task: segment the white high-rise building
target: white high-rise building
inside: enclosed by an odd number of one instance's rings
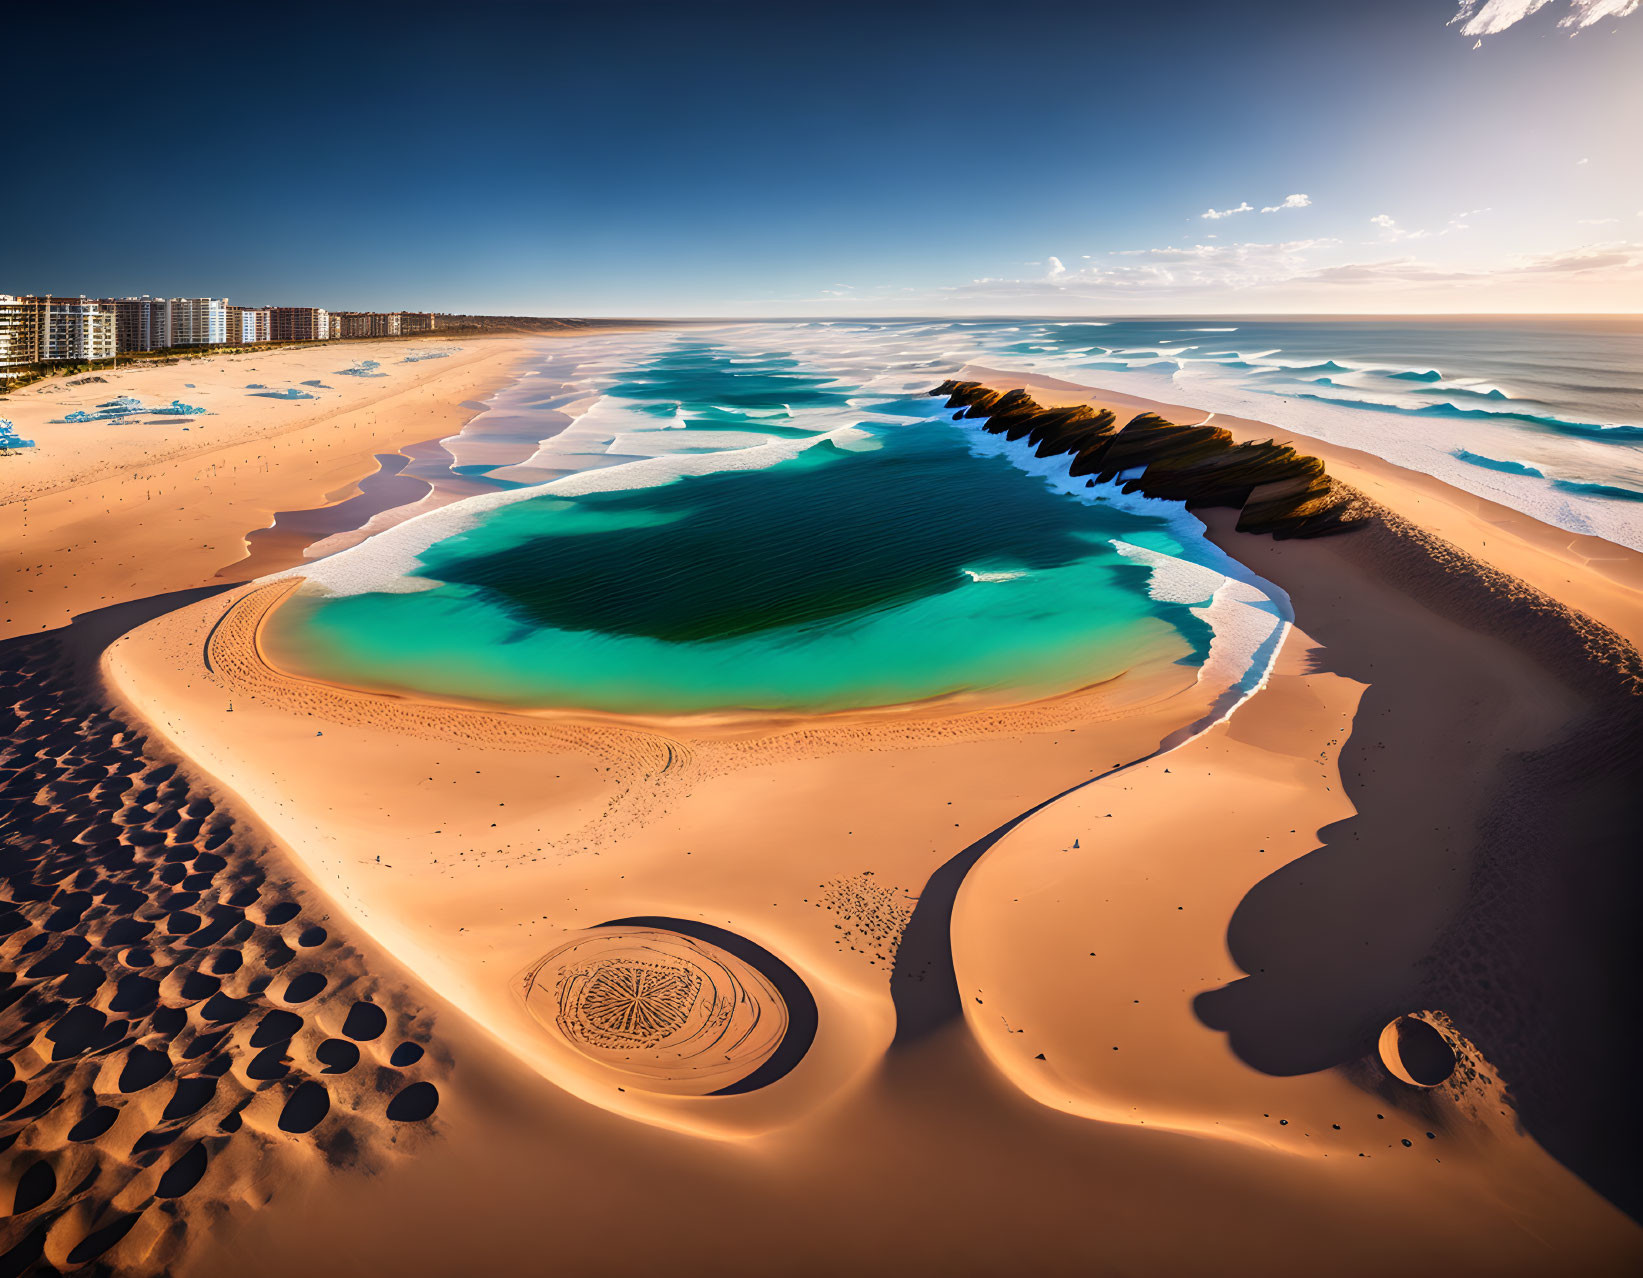
[[[171,344],[178,347],[218,345],[228,342],[227,321],[227,299],[194,298],[171,299]]]
[[[113,358],[116,351],[115,309],[98,301],[82,297],[31,296],[15,297],[0,297],[0,369],[9,377],[36,363],[87,363]]]
[[[40,297],[33,300],[39,317],[41,359],[48,362],[88,362],[113,358],[116,352],[115,316],[112,308],[87,298]]]
[[[244,344],[270,341],[270,315],[268,307],[252,308],[247,307],[241,313],[241,323],[238,340]]]

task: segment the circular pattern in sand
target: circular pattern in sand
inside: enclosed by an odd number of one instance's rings
[[[776,1052],[788,1030],[789,1016],[785,1001],[767,978],[748,963],[706,941],[655,928],[600,928],[556,948],[523,973],[524,1002],[536,1020],[585,1057],[626,1077],[625,1085],[663,1093],[703,1095],[731,1086],[755,1071]]]
[[[1457,1059],[1453,1048],[1445,1036],[1431,1022],[1406,1014],[1389,1023],[1382,1031],[1378,1043],[1378,1051],[1384,1065],[1393,1076],[1412,1086],[1427,1088],[1439,1086],[1449,1078],[1456,1068]]]

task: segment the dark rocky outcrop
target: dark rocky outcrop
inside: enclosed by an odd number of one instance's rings
[[[979,383],[949,380],[932,390],[963,418],[981,420],[984,429],[1013,441],[1025,438],[1039,457],[1072,454],[1071,476],[1088,476],[1090,484],[1119,481],[1124,491],[1184,502],[1189,508],[1219,506],[1240,510],[1239,530],[1272,534],[1277,537],[1315,537],[1349,530],[1366,518],[1357,492],[1330,477],[1320,460],[1273,441],[1238,443],[1227,430],[1209,425],[1181,426],[1147,411],[1120,427],[1113,411],[1084,405],[1045,409],[1022,388],[1000,393]]]

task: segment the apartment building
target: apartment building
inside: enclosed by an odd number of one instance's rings
[[[330,316],[331,331],[330,336],[334,339],[358,338],[368,336],[368,324],[369,316],[364,313],[352,312],[333,312]]]
[[[261,342],[299,342],[378,337],[431,331],[438,326],[435,314],[412,312],[332,312],[316,307],[238,307],[226,299],[137,297],[95,299],[0,295],[0,382],[43,362],[82,362],[114,358],[116,353]]]
[[[117,349],[114,308],[86,297],[21,296],[2,295],[0,301],[0,368],[10,376],[31,365],[50,362],[88,362],[114,358]]]
[[[112,309],[95,300],[79,297],[34,296],[22,299],[35,313],[37,359],[41,362],[76,362],[112,359],[116,353],[115,315]]]
[[[221,345],[228,341],[227,317],[228,299],[194,298],[182,298],[171,300],[171,345],[179,347]]]
[[[341,312],[332,314],[332,338],[360,338],[396,336],[406,333],[429,331],[435,326],[433,314],[396,312],[386,313]]]
[[[261,308],[235,308],[240,310],[240,324],[237,340],[246,344],[270,341],[270,308]]]
[[[38,308],[41,356],[44,362],[76,362],[112,359],[116,353],[115,317],[111,308],[106,308],[98,301],[85,298],[40,297],[33,300]]]
[[[169,300],[145,295],[137,298],[103,299],[101,304],[113,310],[115,315],[116,344],[117,352],[162,350],[171,346],[171,304]]]
[[[267,312],[269,319],[269,340],[281,342],[293,342],[327,340],[330,336],[330,314],[322,308],[300,307],[268,307]]]
[[[0,385],[8,381],[24,369],[38,362],[38,342],[37,317],[34,309],[26,299],[0,293]]]

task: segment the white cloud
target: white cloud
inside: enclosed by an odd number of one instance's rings
[[[1583,157],[1576,162],[1576,167],[1586,166],[1590,164],[1590,161],[1589,157]]]
[[[1371,262],[1351,263],[1318,269],[1296,277],[1288,283],[1316,285],[1339,284],[1404,284],[1448,282],[1472,278],[1469,273],[1461,271],[1446,271],[1433,264],[1410,256]]]
[[[1545,275],[1573,275],[1593,271],[1643,273],[1643,243],[1618,242],[1553,253],[1516,257],[1487,268],[1456,269],[1411,257],[1327,267],[1294,277],[1288,284],[1377,284],[1402,286],[1464,282],[1487,283],[1516,280]]]
[[[1312,203],[1311,196],[1300,193],[1288,195],[1281,203],[1262,207],[1260,211],[1264,213],[1272,213],[1288,209],[1297,209],[1310,207]],[[1211,208],[1199,215],[1202,220],[1219,220],[1255,210],[1253,206],[1244,200],[1238,206],[1220,210]]]
[[[1390,215],[1380,214],[1369,219],[1370,223],[1380,229],[1382,239],[1387,242],[1427,238],[1431,233],[1426,230],[1409,230],[1400,226]]]
[[[1339,239],[1322,238],[1271,243],[1195,243],[1105,253],[1054,274],[1059,258],[1047,259],[1052,274],[1019,278],[985,278],[925,295],[935,309],[982,313],[1013,309],[1046,313],[1085,314],[1102,307],[1129,313],[1170,313],[1186,307],[1236,306],[1382,310],[1430,304],[1451,307],[1460,295],[1491,308],[1567,309],[1588,299],[1623,300],[1643,284],[1643,240],[1597,243],[1542,255],[1448,262],[1410,255],[1341,260]]]
[[[1462,0],[1459,10],[1450,21],[1450,25],[1461,24],[1461,33],[1466,36],[1479,37],[1499,34],[1534,14],[1556,0]],[[1570,11],[1559,20],[1559,27],[1580,30],[1603,20],[1628,16],[1643,6],[1643,0],[1568,0]]]
[[[1635,270],[1643,265],[1643,243],[1621,242],[1587,246],[1573,250],[1518,259],[1511,269],[1521,273],[1570,273],[1592,271],[1616,271],[1627,269]]]
[[[1369,219],[1371,225],[1379,228],[1383,242],[1392,242],[1448,236],[1455,233],[1468,231],[1470,227],[1469,219],[1490,212],[1488,207],[1455,213],[1441,229],[1436,231],[1425,228],[1413,230],[1404,227],[1388,214],[1379,214]]]
[[[1263,207],[1261,211],[1266,214],[1288,209],[1308,208],[1312,203],[1311,198],[1305,194],[1290,194],[1281,204]]]
[[[1269,243],[1205,243],[1111,252],[1077,269],[1067,269],[1058,258],[1047,258],[1049,271],[1037,280],[982,279],[973,281],[963,291],[984,295],[1041,290],[1058,295],[1081,295],[1093,292],[1133,296],[1197,290],[1217,291],[1255,287],[1268,281],[1292,277],[1307,269],[1310,253],[1340,246],[1336,239],[1309,239]]]

